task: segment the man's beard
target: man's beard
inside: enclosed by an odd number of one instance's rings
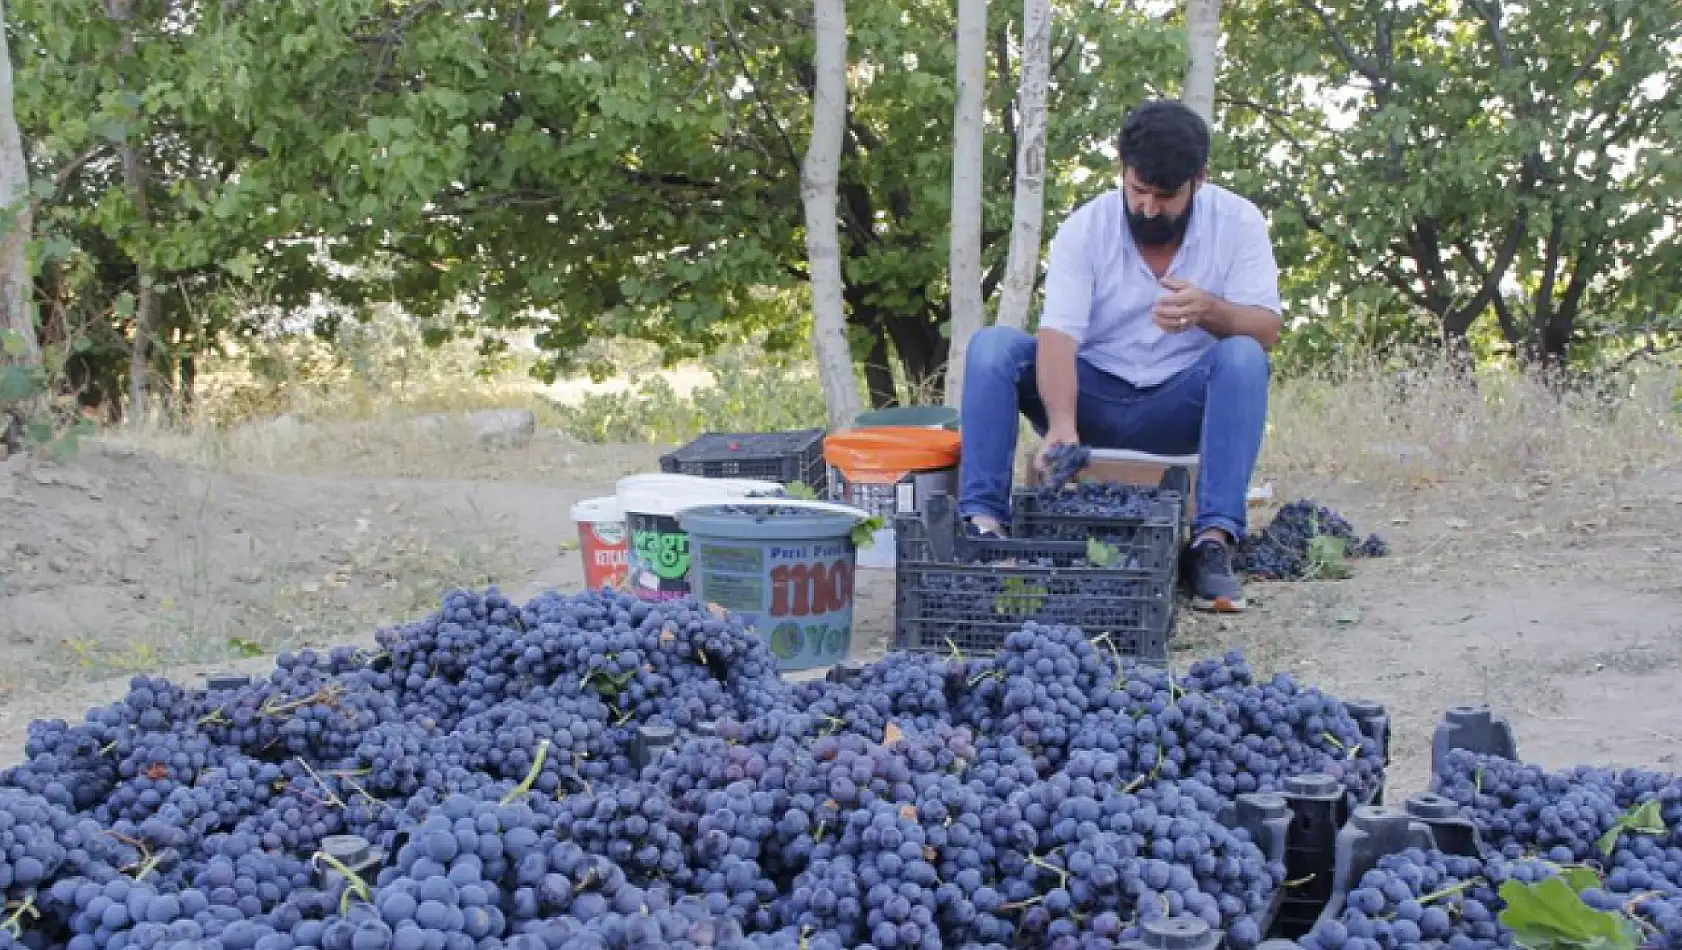
[[[1191,216],[1195,208],[1195,194],[1179,217],[1171,217],[1165,214],[1151,217],[1140,214],[1131,208],[1127,208],[1127,223],[1137,244],[1148,247],[1161,247],[1172,243],[1182,238],[1188,229]]]

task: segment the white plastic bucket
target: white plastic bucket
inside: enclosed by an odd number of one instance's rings
[[[623,588],[627,576],[626,529],[623,512],[616,495],[579,501],[571,507],[571,516],[576,524],[587,589]]]
[[[744,479],[713,479],[677,474],[649,473],[629,476],[618,481],[616,500],[622,512],[627,536],[626,554],[628,587],[640,599],[648,601],[678,600],[691,594],[688,534],[682,530],[676,516],[682,509],[708,504],[715,504],[757,496],[779,496],[786,493],[779,483]]]

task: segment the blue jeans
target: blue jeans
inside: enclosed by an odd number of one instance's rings
[[[1220,339],[1196,364],[1156,386],[1140,389],[1077,358],[1079,392],[1076,424],[1082,443],[1093,448],[1125,449],[1163,455],[1200,454],[1194,534],[1215,527],[1238,539],[1246,530],[1246,494],[1265,431],[1270,370],[1268,355],[1254,338],[1237,336]],[[1043,436],[1049,426],[1035,376],[1036,339],[1024,331],[994,326],[979,331],[968,347],[962,409],[962,446],[959,509],[964,516],[985,515],[1008,524],[1019,413]]]

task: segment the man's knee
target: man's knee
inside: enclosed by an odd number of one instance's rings
[[[969,344],[966,355],[966,368],[972,376],[975,372],[996,371],[1018,372],[1021,366],[1031,359],[1034,351],[1034,338],[1024,331],[1014,328],[995,325],[983,328],[976,332]]]
[[[1270,359],[1265,349],[1252,336],[1236,335],[1220,339],[1217,344],[1217,362],[1223,371],[1245,377],[1266,379],[1270,373]]]

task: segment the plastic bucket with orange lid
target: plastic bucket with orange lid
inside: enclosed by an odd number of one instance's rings
[[[881,517],[887,525],[876,532],[875,543],[858,554],[859,567],[886,568],[894,565],[892,520],[896,514],[920,512],[925,499],[935,493],[956,494],[958,465],[961,454],[961,438],[957,432],[941,428],[889,426],[859,428],[833,433],[825,439],[824,456],[831,473],[831,498]]]

